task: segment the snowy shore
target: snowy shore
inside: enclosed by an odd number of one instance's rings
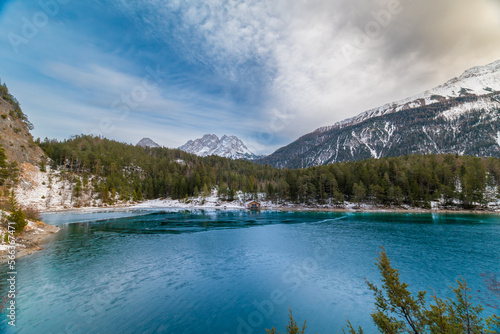
[[[205,197],[188,198],[184,200],[162,199],[149,200],[141,202],[124,202],[113,205],[102,206],[98,207],[60,208],[53,208],[42,211],[44,212],[95,212],[136,209],[165,209],[169,208],[173,209],[196,210],[200,209],[209,210],[246,210],[249,200],[241,197],[233,201],[221,201],[214,192],[211,196]],[[346,202],[342,205],[321,205],[317,204],[313,205],[298,204],[292,203],[276,203],[262,199],[258,201],[261,205],[261,210],[284,211],[353,212],[383,212],[406,213],[478,213],[482,214],[489,213],[500,213],[500,206],[494,206],[487,210],[471,210],[440,208],[438,204],[433,202],[432,209],[427,209],[417,208],[404,205],[396,207],[391,207],[363,204],[359,204]]]

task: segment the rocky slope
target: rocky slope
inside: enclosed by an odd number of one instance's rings
[[[257,156],[249,150],[241,140],[235,136],[227,136],[225,135],[219,139],[215,134],[207,134],[195,140],[190,140],[182,146],[179,149],[189,153],[195,154],[203,157],[213,155],[234,159],[238,159],[253,160],[257,158]]]
[[[24,162],[35,164],[39,163],[43,153],[39,146],[35,144],[28,128],[28,125],[13,112],[14,107],[0,96],[0,143],[5,150],[6,155],[9,162],[17,162],[19,166]]]
[[[257,161],[279,167],[298,168],[325,164],[342,161],[357,160],[420,153],[452,153],[481,156],[493,156],[500,157],[500,60],[488,65],[467,70],[459,77],[450,80],[442,85],[412,97],[376,108],[331,126],[321,128],[300,138],[287,146],[281,148],[272,154]]]
[[[39,164],[45,159],[43,151],[34,141],[30,132],[32,125],[21,111],[18,101],[8,92],[6,85],[0,85],[0,146],[7,159],[6,163],[10,171],[8,181],[0,184],[0,199],[2,203],[13,185],[18,205],[24,208],[37,209],[28,202],[24,202],[23,197],[27,195],[26,189],[30,188],[26,182],[34,171],[41,175]],[[6,240],[9,234],[4,221],[0,227],[0,263],[5,262],[11,245],[15,242],[16,252],[16,259],[40,249],[44,240],[59,230],[59,228],[45,224],[40,221],[28,220],[28,223],[15,239]],[[8,212],[0,210],[0,220],[4,220],[9,216]],[[13,169],[18,169],[20,173],[10,173]]]
[[[0,142],[3,147],[9,164],[15,162],[18,173],[13,174],[9,182],[1,187],[0,200],[5,200],[7,194],[13,187],[18,205],[23,208],[29,208],[37,210],[58,209],[85,206],[100,205],[100,201],[96,198],[88,184],[92,178],[85,182],[81,176],[75,176],[58,169],[52,170],[43,151],[33,140],[30,130],[31,125],[20,109],[16,99],[9,93],[5,86],[1,86],[0,97],[0,127],[1,131]],[[78,177],[80,186],[75,185]]]

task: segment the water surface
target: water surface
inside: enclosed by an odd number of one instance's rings
[[[378,214],[221,211],[143,210],[109,213],[77,214],[70,213],[45,215],[46,222],[60,225],[61,230],[41,251],[18,261],[18,317],[16,331],[6,324],[6,318],[2,317],[0,331],[12,333],[265,333],[265,329],[277,324],[282,332],[287,321],[288,306],[292,308],[299,322],[307,319],[309,333],[337,333],[345,323],[346,316],[356,325],[362,325],[367,333],[376,332],[369,315],[373,308],[373,297],[365,283],[365,278],[379,283],[379,276],[374,263],[381,246],[385,248],[395,267],[400,269],[402,280],[409,283],[412,291],[434,289],[439,296],[452,296],[449,287],[460,275],[465,278],[473,290],[476,299],[487,306],[487,312],[497,312],[500,297],[493,287],[500,272],[500,223],[497,215]],[[7,268],[2,266],[0,288],[3,296],[6,290]]]

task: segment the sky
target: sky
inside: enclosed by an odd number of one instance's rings
[[[33,137],[64,139],[77,134],[92,134],[134,144],[144,137],[150,137],[161,145],[173,148],[209,133],[239,136],[255,154],[268,154],[307,133],[384,104],[414,95],[443,83],[473,66],[484,65],[500,59],[500,0],[201,0],[1,0],[0,5],[0,80],[6,83],[35,127]]]

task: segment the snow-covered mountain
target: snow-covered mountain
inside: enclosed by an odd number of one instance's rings
[[[149,138],[142,138],[136,145],[136,146],[140,146],[144,148],[149,147],[155,148],[156,147],[162,147],[151,139]]]
[[[259,157],[250,151],[240,139],[235,136],[223,136],[219,139],[215,134],[207,134],[195,140],[190,140],[184,145],[179,147],[179,149],[189,153],[195,154],[203,157],[213,155],[234,159],[238,159],[253,160]]]
[[[260,163],[267,163],[277,167],[303,167],[326,164],[334,162],[419,153],[453,153],[482,156],[500,156],[500,60],[488,65],[471,68],[458,77],[452,79],[444,84],[409,98],[375,108],[330,126],[324,127],[303,136],[287,146],[281,148],[269,156],[259,160]]]
[[[414,96],[398,101],[386,104],[380,107],[369,110],[351,118],[338,122],[332,126],[328,126],[317,129],[316,131],[327,131],[334,128],[340,128],[351,125],[357,124],[367,119],[404,110],[425,106],[459,97],[471,95],[479,96],[500,91],[500,60],[484,66],[476,66],[466,71],[460,76],[452,79],[441,85]]]

